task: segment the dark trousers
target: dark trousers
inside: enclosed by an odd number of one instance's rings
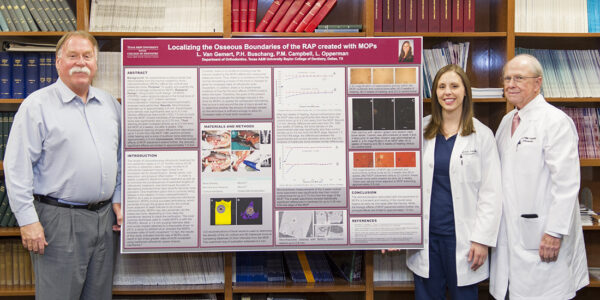
[[[112,225],[115,219],[111,204],[96,211],[59,207],[33,201],[45,234],[48,244],[43,255],[30,252],[35,274],[36,299],[46,300],[107,299],[112,299],[113,258],[114,253]]]
[[[422,300],[446,300],[446,289],[450,293],[451,299],[462,300],[478,300],[478,288],[477,284],[457,287],[456,256],[456,241],[455,236],[443,236],[430,233],[429,242],[429,278],[423,278],[415,274],[414,276],[415,286],[415,299]]]

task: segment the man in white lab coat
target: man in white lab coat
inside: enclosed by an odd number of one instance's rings
[[[575,297],[575,292],[589,283],[586,255],[578,208],[577,197],[580,185],[580,178],[577,131],[572,120],[560,110],[546,102],[540,91],[542,84],[542,67],[535,57],[528,55],[518,55],[507,63],[503,71],[504,93],[508,101],[517,107],[504,117],[496,133],[496,138],[501,161],[503,190],[505,197],[502,222],[497,247],[492,253],[490,285],[490,293],[497,299],[504,299],[508,289],[510,299],[569,299]]]

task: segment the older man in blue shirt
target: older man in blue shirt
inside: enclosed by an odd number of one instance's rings
[[[119,230],[122,218],[120,208],[120,142],[121,106],[111,95],[90,86],[97,69],[98,44],[94,37],[82,30],[65,34],[57,44],[56,62],[59,78],[57,82],[33,93],[23,101],[16,115],[7,145],[4,166],[6,183],[11,207],[20,226],[22,243],[31,253],[35,274],[37,299],[112,299],[113,249],[113,230]]]

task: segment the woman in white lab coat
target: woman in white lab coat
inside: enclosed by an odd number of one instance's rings
[[[423,228],[424,250],[409,250],[407,258],[407,265],[415,274],[415,299],[445,299],[446,288],[453,299],[477,299],[477,283],[489,277],[488,248],[495,246],[502,212],[502,190],[499,158],[494,137],[491,130],[473,117],[473,107],[470,83],[464,71],[458,65],[446,65],[436,74],[433,84],[431,107],[431,115],[424,118],[423,167]]]

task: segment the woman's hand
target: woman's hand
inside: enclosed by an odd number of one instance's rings
[[[487,258],[488,252],[488,246],[475,242],[471,242],[471,245],[468,256],[468,262],[472,262],[471,267],[472,270],[475,271],[484,264]]]

